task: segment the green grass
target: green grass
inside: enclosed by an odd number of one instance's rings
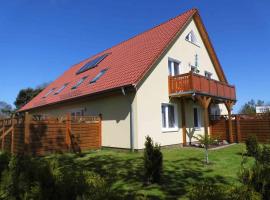
[[[148,186],[143,186],[143,152],[136,153],[122,152],[111,150],[105,150],[86,152],[80,157],[69,154],[70,156],[74,156],[75,161],[84,169],[91,169],[107,179],[108,182],[112,184],[113,189],[124,196],[128,199],[133,197],[139,194],[146,195],[152,199],[185,199],[187,193],[192,184],[204,180],[205,177],[212,179],[214,182],[222,184],[240,184],[237,177],[242,159],[242,154],[245,150],[245,146],[241,144],[237,144],[229,147],[217,150],[210,150],[209,153],[210,165],[204,165],[204,153],[203,149],[188,148],[172,149],[162,149],[164,161],[164,171],[161,185],[155,184]],[[249,163],[251,164],[253,160],[249,159]]]

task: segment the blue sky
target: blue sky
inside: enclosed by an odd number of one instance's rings
[[[18,92],[21,88],[34,87],[43,83],[52,81],[59,76],[72,65],[96,53],[131,37],[143,31],[161,23],[193,7],[197,7],[207,29],[217,54],[230,83],[235,84],[237,88],[237,96],[238,100],[235,111],[244,103],[252,98],[270,101],[270,67],[268,59],[270,55],[270,1],[244,1],[226,0],[222,1],[188,0],[117,0],[45,0],[41,1],[31,0],[16,0],[8,1],[0,0],[0,93],[0,101],[6,101],[12,105]]]

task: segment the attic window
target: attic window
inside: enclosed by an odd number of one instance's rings
[[[185,37],[186,40],[198,46],[198,42],[196,37],[193,31],[188,32],[190,33]]]
[[[53,88],[47,92],[43,97],[44,98],[48,97],[56,88]]]
[[[65,84],[54,93],[54,95],[56,95],[63,91],[68,85],[68,83]]]
[[[91,60],[88,62],[78,71],[77,72],[76,74],[79,74],[84,72],[88,70],[97,66],[102,60],[106,58],[109,54],[107,53],[108,54],[104,54],[92,60]]]
[[[75,89],[79,87],[85,80],[85,78],[86,80],[88,76],[85,76],[79,80],[72,88],[73,89]]]
[[[102,70],[90,81],[90,85],[91,83],[95,83],[99,78],[100,80],[101,75],[102,77],[108,69],[109,68],[107,68]]]

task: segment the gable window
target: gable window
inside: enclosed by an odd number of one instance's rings
[[[205,71],[205,77],[208,77],[206,78],[211,79],[212,75],[213,74],[207,71]]]
[[[169,75],[171,76],[175,76],[180,74],[180,62],[176,60],[172,59],[169,59],[168,62]]]
[[[102,77],[108,69],[107,68],[102,70],[96,75],[97,76],[93,78],[90,82],[91,83],[89,84],[94,83],[99,79],[100,79],[101,75]]]
[[[186,37],[185,36],[186,41],[188,41],[198,46],[198,42],[196,37],[193,31],[190,31]]]
[[[193,110],[193,117],[194,127],[199,129],[200,127],[201,129],[201,118],[200,111],[198,107],[194,107]]]
[[[63,91],[68,85],[68,83],[65,84],[54,93],[54,95],[56,95]]]
[[[85,78],[86,80],[88,76],[85,76],[79,80],[72,88],[73,89],[75,89],[79,87],[85,80]]]
[[[57,88],[53,88],[47,92],[43,97],[44,98],[48,97],[52,92],[55,92],[53,91]]]
[[[176,105],[172,104],[167,104],[163,103],[161,106],[162,122],[162,130],[165,131],[177,131],[178,127],[177,118]]]

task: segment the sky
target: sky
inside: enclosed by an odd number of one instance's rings
[[[20,89],[29,87],[33,87],[53,81],[72,65],[99,52],[182,13],[192,8],[198,8],[202,18],[221,64],[230,83],[236,86],[237,92],[237,103],[234,109],[235,113],[246,102],[251,99],[260,99],[270,103],[270,62],[266,59],[270,58],[270,1],[266,0],[243,1],[227,0],[146,0],[47,0],[40,1],[31,0],[0,0],[0,100],[13,104]]]

